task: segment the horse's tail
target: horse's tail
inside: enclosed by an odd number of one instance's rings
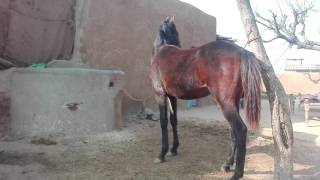
[[[257,59],[254,54],[248,51],[244,50],[241,54],[241,74],[242,84],[244,96],[244,108],[246,116],[247,121],[252,128],[256,128],[259,127],[260,117],[261,98],[260,87],[261,82],[260,69],[260,65]]]

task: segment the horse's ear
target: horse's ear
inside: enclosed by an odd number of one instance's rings
[[[171,19],[170,15],[169,17],[168,15],[165,20],[165,22],[169,22]]]
[[[175,17],[176,16],[171,16],[170,19],[169,23],[170,21],[170,23],[174,23]]]

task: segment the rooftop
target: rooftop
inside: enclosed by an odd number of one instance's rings
[[[297,58],[295,59],[286,59],[285,71],[289,71],[304,72],[320,72],[320,64],[310,64],[304,63],[304,59],[302,58]]]

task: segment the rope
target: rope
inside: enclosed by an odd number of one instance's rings
[[[148,101],[146,100],[152,97],[152,95],[148,96],[150,97],[143,98],[139,98],[135,97],[129,93],[126,89],[119,90],[124,93],[123,94],[131,100],[133,101],[142,102],[144,107],[145,106],[145,102]],[[122,71],[122,68],[118,67],[120,66],[114,65],[110,65],[107,67],[114,69],[121,71]],[[146,80],[145,78],[144,84],[146,85]]]
[[[123,89],[119,91],[122,91],[124,94],[125,95],[130,99],[134,101],[140,102],[144,102],[151,97],[152,96],[150,96],[146,98],[137,98],[131,95],[130,95],[128,91],[124,89]]]

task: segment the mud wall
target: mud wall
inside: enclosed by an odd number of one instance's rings
[[[300,93],[303,94],[315,94],[320,93],[320,73],[314,72],[289,72],[287,71],[282,74],[278,77],[283,85],[285,90],[287,94],[296,94],[296,95]]]
[[[142,103],[150,107],[155,107],[150,81],[148,77],[149,67],[153,41],[162,20],[169,15],[175,15],[177,28],[180,33],[180,39],[184,48],[201,45],[216,39],[216,22],[215,18],[206,14],[192,6],[177,0],[97,0],[93,1],[79,0],[0,0],[0,65],[7,66],[7,62],[17,66],[25,66],[32,63],[48,62],[52,59],[71,59],[77,62],[82,61],[94,68],[121,70],[125,72],[127,77],[123,106],[124,112],[135,112],[142,109]],[[145,103],[137,101],[131,99],[145,100]],[[208,99],[201,102],[208,102]]]
[[[76,0],[0,0],[0,69],[4,69],[7,66],[26,66],[33,63],[43,63],[48,62],[53,59],[67,59],[71,58],[73,47],[75,27],[74,21]]]
[[[177,0],[107,0],[96,0],[90,2],[86,5],[88,9],[82,23],[82,31],[80,41],[80,52],[82,61],[89,63],[92,67],[102,69],[118,69],[125,72],[128,80],[124,90],[133,97],[142,100],[146,100],[146,105],[150,107],[155,107],[151,89],[151,85],[148,76],[152,45],[160,24],[165,17],[169,15],[175,15],[177,28],[180,34],[180,38],[182,43],[182,47],[187,48],[200,45],[215,40],[216,36],[216,22],[215,18],[206,14],[192,6]],[[127,97],[129,96],[124,96],[124,111],[136,111],[141,109],[142,103]]]

